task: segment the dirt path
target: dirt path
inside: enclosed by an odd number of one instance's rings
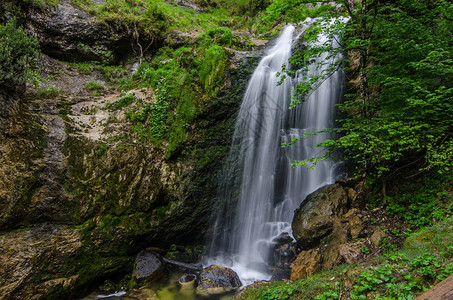
[[[453,298],[453,275],[452,275],[435,286],[431,289],[425,293],[416,298],[415,300],[452,300]]]

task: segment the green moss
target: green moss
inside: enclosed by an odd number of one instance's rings
[[[221,47],[217,45],[214,45],[207,50],[202,64],[199,73],[200,80],[204,89],[208,95],[212,97],[216,97],[222,84],[225,73],[229,65],[228,57],[225,50]]]
[[[427,228],[421,230],[410,235],[405,242],[404,248],[407,252],[414,253],[414,255],[418,255],[422,252],[430,251],[438,254],[442,252],[447,252],[451,251],[453,243],[453,238],[452,234],[453,230],[453,219],[449,218],[444,221]]]
[[[110,105],[107,106],[108,108],[116,110],[121,109],[130,105],[134,102],[135,98],[134,94],[130,93],[121,97],[121,98]]]
[[[216,44],[228,47],[232,45],[234,35],[233,34],[229,28],[225,27],[215,27],[207,30],[200,34],[197,38],[201,40],[201,43],[205,45]]]

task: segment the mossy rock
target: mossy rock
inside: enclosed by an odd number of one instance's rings
[[[211,265],[210,267],[204,268],[200,274],[200,277],[197,289],[197,293],[203,295],[221,294],[227,292],[234,290],[242,286],[242,282],[240,281],[239,277],[232,269],[223,267],[216,265]]]

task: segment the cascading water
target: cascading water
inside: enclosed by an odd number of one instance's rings
[[[224,206],[218,208],[214,236],[211,244],[208,264],[218,264],[233,268],[239,275],[243,283],[247,284],[259,279],[269,279],[271,274],[265,265],[269,257],[269,250],[273,239],[284,232],[291,232],[290,224],[295,210],[309,193],[326,184],[334,182],[336,173],[333,160],[320,161],[314,170],[307,170],[303,167],[295,168],[290,167],[291,162],[320,154],[316,144],[329,137],[328,133],[321,134],[302,141],[292,147],[282,148],[281,144],[306,133],[334,127],[335,113],[335,106],[341,99],[343,82],[342,71],[336,72],[321,84],[302,105],[289,110],[293,90],[299,78],[287,78],[279,86],[277,74],[285,63],[287,66],[293,44],[295,27],[287,25],[273,47],[269,49],[254,72],[248,85],[237,120],[231,149],[223,176],[223,184],[219,194],[219,203]],[[309,76],[321,71],[310,65]],[[319,61],[327,59],[325,54]]]

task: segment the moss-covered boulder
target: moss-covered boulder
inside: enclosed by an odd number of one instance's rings
[[[228,292],[239,288],[242,284],[237,274],[231,269],[215,265],[211,265],[211,266],[204,268],[200,274],[199,282],[196,290],[198,294],[205,295],[220,294]]]

